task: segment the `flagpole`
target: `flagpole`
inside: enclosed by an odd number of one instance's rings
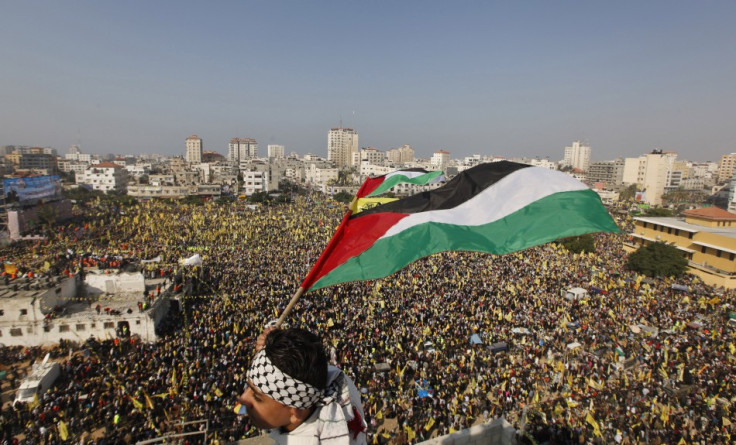
[[[278,329],[289,314],[300,298],[303,294],[305,290],[304,286],[300,286],[292,297],[287,306],[282,313],[274,326],[274,327]],[[361,187],[349,205],[348,209],[338,230],[339,231],[347,221],[351,215],[359,197],[361,196],[361,192],[367,184],[367,180]],[[308,275],[308,277],[315,268],[320,264],[320,260],[324,255],[325,251],[323,254],[317,261]]]

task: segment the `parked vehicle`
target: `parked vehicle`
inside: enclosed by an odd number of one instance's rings
[[[49,354],[47,354],[42,363],[33,365],[31,373],[22,382],[17,391],[15,399],[13,403],[22,402],[28,403],[33,401],[36,396],[40,397],[43,394],[49,389],[60,375],[60,367],[58,363],[53,362],[49,363]]]

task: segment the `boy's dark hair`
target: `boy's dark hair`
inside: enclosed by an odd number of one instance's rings
[[[303,329],[292,328],[288,329],[277,329],[272,331],[266,336],[265,351],[272,364],[284,373],[294,378],[320,389],[325,389],[327,385],[327,376],[328,360],[321,339],[313,333]]]

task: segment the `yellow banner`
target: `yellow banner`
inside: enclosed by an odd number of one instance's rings
[[[359,198],[356,203],[354,208],[353,213],[356,214],[368,209],[376,207],[389,202],[395,201],[399,198]]]

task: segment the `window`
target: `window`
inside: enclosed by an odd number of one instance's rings
[[[735,259],[736,255],[734,253],[730,253],[729,260],[732,261]]]
[[[11,328],[10,331],[10,335],[14,337],[22,336],[22,329],[20,328]]]
[[[59,328],[59,332],[69,332],[70,330],[70,329],[69,325],[60,325]]]
[[[675,234],[677,236],[681,235],[680,234],[680,230],[678,229],[676,229]]]
[[[96,323],[91,323],[90,326],[91,328],[95,328],[96,327]]]
[[[693,237],[693,232],[689,232],[689,239],[692,239]]]
[[[670,227],[667,228],[667,233],[670,234],[672,234],[672,228]]]
[[[51,325],[44,325],[43,328],[44,332],[50,332],[51,330]]]
[[[0,316],[3,316],[4,314],[4,310],[2,309],[0,309]]]
[[[86,325],[84,324],[77,324],[76,327],[76,331],[85,331]]]
[[[136,320],[136,325],[140,325],[140,320]]]
[[[701,246],[701,253],[706,253],[707,248],[705,246]]]
[[[114,322],[104,322],[104,326],[103,324],[104,329],[114,329]]]
[[[722,251],[720,250],[716,250],[716,256],[720,258],[722,253]]]
[[[20,309],[20,315],[27,315],[28,312],[27,309]]]

